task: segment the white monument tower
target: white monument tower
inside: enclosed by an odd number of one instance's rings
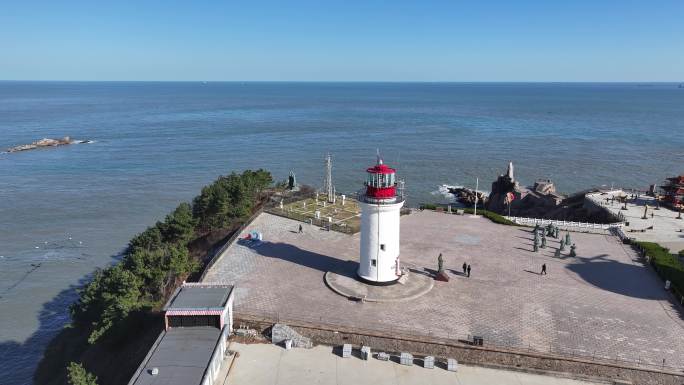
[[[395,170],[384,164],[379,155],[375,167],[367,168],[366,190],[359,194],[359,204],[362,210],[361,219],[360,264],[357,273],[362,280],[369,283],[382,285],[394,283],[400,276],[400,210],[404,203],[403,197],[397,195],[397,185]]]

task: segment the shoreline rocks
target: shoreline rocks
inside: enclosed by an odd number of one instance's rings
[[[456,200],[461,203],[469,207],[474,206],[476,197],[477,197],[478,204],[484,205],[487,201],[488,197],[485,193],[468,188],[464,187],[459,187],[445,186],[449,193],[453,194]]]
[[[505,174],[501,174],[492,185],[491,192],[485,208],[498,214],[537,218],[600,223],[609,223],[613,221],[606,211],[598,211],[588,208],[585,204],[585,194],[594,190],[592,189],[579,192],[568,196],[558,193],[553,182],[548,179],[538,179],[533,186],[522,187],[514,176],[514,168],[511,161]]]

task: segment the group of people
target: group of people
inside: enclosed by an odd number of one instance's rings
[[[470,277],[471,273],[471,266],[465,262],[464,262],[462,266],[463,274],[467,276],[468,277]]]

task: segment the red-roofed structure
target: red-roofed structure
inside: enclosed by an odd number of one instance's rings
[[[664,203],[674,208],[679,210],[684,208],[684,174],[676,177],[667,178],[665,184],[661,186],[664,195],[663,200]]]

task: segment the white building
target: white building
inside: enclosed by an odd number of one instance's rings
[[[367,169],[366,189],[359,197],[359,204],[362,210],[361,220],[360,263],[357,274],[364,281],[374,284],[392,284],[400,277],[400,211],[404,203],[403,198],[398,196],[396,190],[397,184],[395,170],[383,164],[382,158],[378,157],[377,165]]]

